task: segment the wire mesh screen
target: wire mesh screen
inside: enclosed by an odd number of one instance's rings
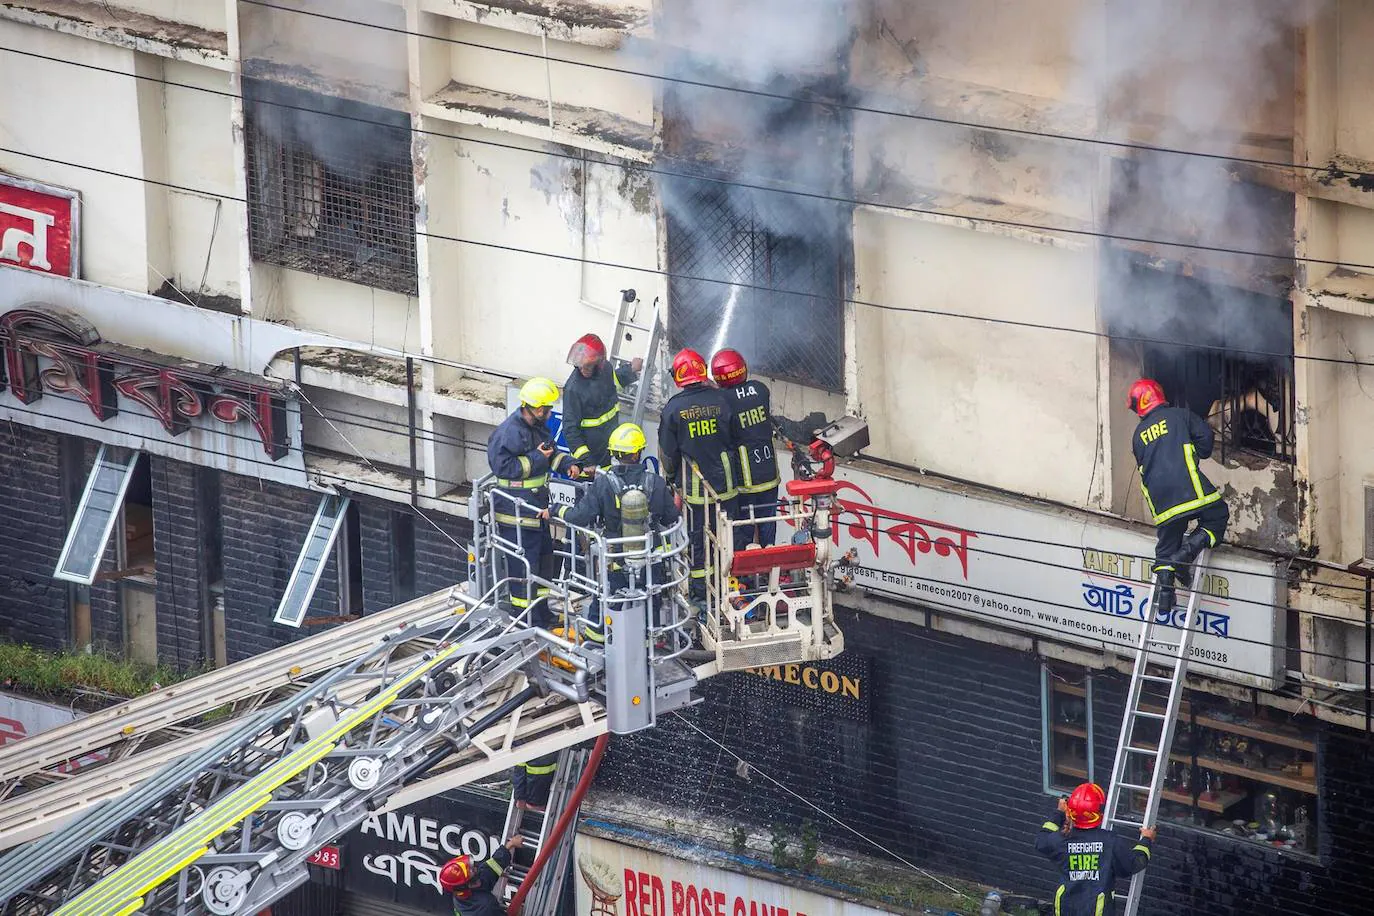
[[[674,346],[691,346],[707,356],[725,345],[741,350],[755,372],[835,391],[843,388],[843,241],[838,208],[799,208],[775,192],[754,192],[712,183],[681,179],[674,182],[667,221],[667,251],[669,267],[669,334]]]
[[[408,116],[403,113],[303,91],[260,80],[244,80],[245,124],[251,254],[256,260],[403,293],[417,294],[413,179]]]
[[[1223,460],[1241,453],[1291,463],[1295,458],[1293,369],[1291,359],[1256,359],[1215,350],[1152,345],[1144,349],[1144,373],[1160,382],[1172,404],[1188,408],[1206,420],[1215,429],[1217,456]]]

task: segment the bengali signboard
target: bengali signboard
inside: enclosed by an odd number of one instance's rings
[[[845,468],[836,473],[841,485],[836,533],[840,551],[855,550],[854,584],[875,593],[902,598],[1061,641],[1122,652],[1133,651],[1147,608],[1153,535],[1113,520],[1007,499],[982,497]],[[1189,667],[1198,674],[1272,690],[1282,679],[1285,622],[1280,595],[1283,582],[1274,561],[1224,549],[1214,555],[1212,571],[1205,577]],[[1181,628],[1184,609],[1180,606],[1162,622]]]
[[[75,278],[79,276],[80,200],[76,191],[27,180],[0,173],[0,265],[7,265],[59,276]]]

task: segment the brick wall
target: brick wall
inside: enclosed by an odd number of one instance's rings
[[[70,617],[68,584],[51,578],[66,535],[66,512],[62,490],[61,465],[62,461],[61,436],[13,424],[0,424],[0,447],[7,459],[0,467],[0,504],[4,505],[5,524],[0,526],[0,638],[56,649],[67,643]]]
[[[1040,662],[1032,656],[867,615],[840,611],[848,651],[869,656],[870,721],[863,724],[761,698],[759,677],[747,674],[722,675],[702,685],[705,702],[682,715],[741,757],[873,840],[922,867],[1051,900],[1057,877],[1032,849],[1037,831],[1054,804],[1042,790]],[[1358,736],[1334,727],[1322,736],[1320,763],[1321,862],[1281,854],[1260,846],[1165,824],[1141,914],[1302,914],[1374,912],[1374,849],[1366,839],[1374,814],[1374,780],[1365,761],[1370,747]],[[597,787],[641,797],[655,804],[734,819],[765,835],[780,821],[798,837],[802,818],[818,824],[824,845],[883,855],[757,774],[741,777],[734,758],[700,736],[676,716],[667,716],[656,730],[613,741]],[[1107,780],[1119,721],[1125,678],[1099,676],[1094,689],[1098,779]]]
[[[221,517],[223,536],[224,596],[227,658],[230,664],[308,635],[313,629],[284,626],[271,622],[321,499],[320,493],[228,474],[221,474]],[[309,608],[308,615],[330,616],[338,614],[336,558],[332,550]]]

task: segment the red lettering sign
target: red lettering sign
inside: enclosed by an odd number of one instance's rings
[[[21,740],[27,736],[27,731],[23,723],[15,719],[0,716],[0,747],[10,742]]]
[[[77,277],[79,272],[79,195],[74,191],[24,180],[0,174],[0,263],[64,277]]]
[[[307,863],[316,865],[335,870],[341,870],[340,847],[331,845],[322,848],[307,858]]]

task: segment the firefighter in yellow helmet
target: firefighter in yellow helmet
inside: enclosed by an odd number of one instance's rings
[[[665,479],[643,466],[642,455],[648,442],[642,428],[633,423],[622,423],[612,433],[607,444],[614,463],[609,473],[599,475],[573,506],[560,506],[557,510],[558,518],[570,524],[585,528],[596,526],[610,539],[639,535],[648,530],[662,530],[675,524],[681,516]],[[595,602],[583,627],[583,636],[593,642],[604,642],[600,609]],[[628,578],[623,570],[615,568],[608,571],[608,584],[612,592],[629,585]]]
[[[549,505],[548,478],[551,471],[565,471],[575,477],[580,471],[569,455],[557,451],[547,422],[559,395],[557,385],[547,378],[535,377],[526,382],[520,392],[520,406],[492,432],[488,442],[487,455],[490,469],[497,479],[496,488],[511,498],[496,497],[495,519],[500,537],[520,545],[529,564],[528,571],[532,574],[548,576],[553,570],[546,568],[553,561],[553,547],[547,522],[539,513]],[[507,575],[515,580],[510,587],[510,600],[516,614],[532,608],[530,622],[546,628],[553,622],[546,605],[547,589],[540,589],[537,595],[528,594],[525,564],[514,556],[507,559]]]

